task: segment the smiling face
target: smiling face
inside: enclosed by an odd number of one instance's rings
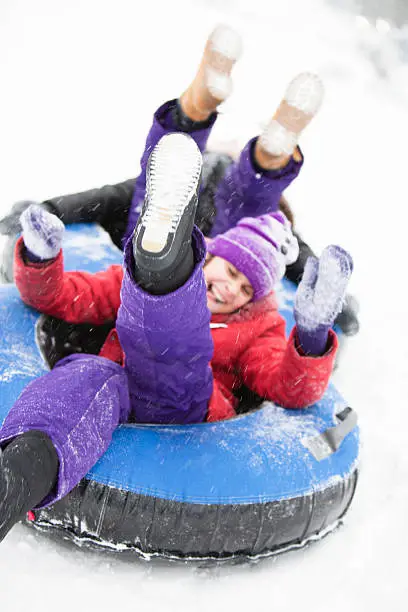
[[[247,277],[228,261],[218,256],[213,256],[204,268],[204,274],[207,286],[207,304],[209,309],[212,314],[228,314],[237,310],[249,302],[253,297],[253,289]]]

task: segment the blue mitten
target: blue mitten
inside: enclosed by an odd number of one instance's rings
[[[314,257],[309,257],[306,263],[302,279],[296,292],[294,313],[297,329],[298,340],[305,354],[318,356],[324,354],[327,344],[329,330],[333,325],[335,318],[341,311],[348,282],[353,269],[353,261],[348,252],[338,246],[330,245],[323,250],[320,260]]]
[[[65,228],[61,220],[38,205],[32,204],[20,215],[20,221],[22,228],[23,240],[27,250],[27,256],[30,261],[35,262],[39,262],[49,260],[55,258],[58,254],[61,248],[63,236]]]

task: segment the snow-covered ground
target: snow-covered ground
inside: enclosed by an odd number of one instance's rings
[[[293,0],[182,0],[137,2],[132,0],[0,0],[0,213],[22,198],[41,199],[135,176],[152,112],[162,101],[179,95],[192,77],[208,32],[218,22],[230,22],[244,35],[245,54],[234,72],[235,89],[212,135],[213,146],[234,141],[241,145],[267,121],[291,76],[304,69],[317,70],[325,80],[327,92],[322,111],[300,141],[307,160],[301,176],[287,193],[297,213],[298,226],[317,251],[330,242],[340,243],[352,252],[356,264],[351,289],[361,303],[361,333],[350,342],[334,381],[358,413],[363,434],[362,471],[356,496],[344,527],[319,543],[299,551],[254,564],[208,568],[176,564],[133,562],[59,545],[18,525],[0,546],[0,605],[2,610],[42,610],[53,605],[63,610],[114,609],[200,611],[267,609],[279,611],[362,611],[376,607],[394,611],[405,610],[408,591],[405,566],[408,506],[408,462],[406,420],[408,389],[408,358],[405,296],[407,179],[408,101],[408,26],[390,30],[386,22],[356,18],[356,11],[340,12],[338,5],[352,7],[351,1]]]

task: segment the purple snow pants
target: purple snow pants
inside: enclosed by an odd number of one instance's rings
[[[252,138],[247,144],[243,150],[238,161],[231,164],[226,173],[219,183],[215,197],[216,216],[211,232],[211,236],[215,236],[235,226],[242,217],[253,217],[278,210],[280,197],[282,193],[298,175],[303,164],[303,156],[301,162],[296,162],[292,157],[285,168],[271,171],[258,171],[253,162],[253,154],[256,138]],[[141,172],[136,181],[124,242],[128,239],[134,229],[143,204],[146,185],[146,168],[150,154],[157,143],[163,135],[173,132],[181,131],[177,126],[173,117],[176,104],[176,99],[164,104],[155,112],[152,125],[147,137],[145,148],[141,161]],[[205,126],[188,132],[195,141],[201,152],[204,152],[211,130],[217,118],[217,114],[213,113]]]
[[[194,229],[192,242],[195,258],[195,267],[189,280],[174,292],[164,296],[151,296],[134,283],[130,272],[133,255],[130,241],[125,250],[125,271],[116,328],[126,356],[124,367],[99,356],[75,354],[60,361],[52,371],[30,383],[15,403],[0,430],[0,445],[26,431],[34,429],[46,432],[55,446],[59,457],[59,475],[56,490],[37,507],[42,507],[58,500],[75,487],[106,450],[110,443],[113,431],[119,424],[127,421],[131,413],[137,422],[163,423],[188,423],[204,421],[212,391],[213,380],[210,365],[213,353],[213,345],[210,328],[210,313],[207,307],[205,280],[202,269],[205,258],[205,241],[199,230]]]

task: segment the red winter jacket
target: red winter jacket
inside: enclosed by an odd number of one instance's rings
[[[214,379],[214,385],[207,418],[208,422],[229,418],[235,415],[236,399],[233,394],[243,383],[259,395],[288,408],[302,408],[312,404],[321,398],[328,384],[338,344],[335,332],[330,332],[329,349],[322,357],[309,357],[301,355],[295,347],[295,334],[294,329],[287,342],[285,335],[285,322],[278,312],[275,297],[271,294],[265,298],[247,305],[235,313],[227,315],[213,315],[211,321],[214,355],[211,363]],[[14,267],[15,281],[24,302],[43,313],[74,323],[100,324],[115,320],[118,312],[123,271],[121,265],[112,265],[105,271],[93,274],[84,272],[64,272],[62,252],[52,262],[45,264],[25,263],[22,255],[23,243],[21,237],[16,246]],[[123,365],[123,353],[116,331],[112,330],[99,354]]]

